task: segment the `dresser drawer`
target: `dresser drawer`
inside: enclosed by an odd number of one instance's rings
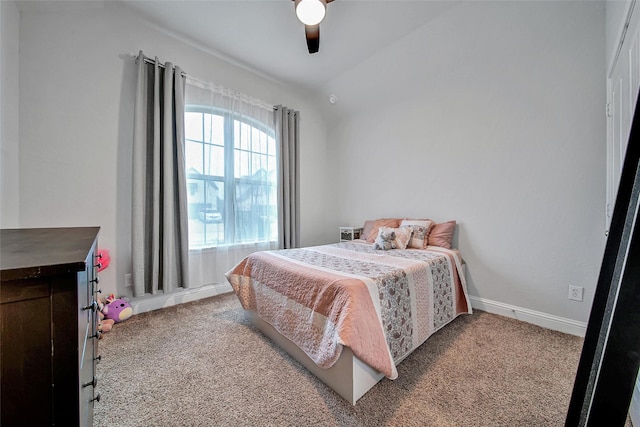
[[[3,282],[0,291],[0,304],[13,303],[38,298],[48,298],[50,292],[48,280],[28,279],[23,280]]]
[[[35,426],[50,424],[53,405],[51,395],[51,373],[52,369],[51,356],[52,349],[51,344],[50,305],[48,281],[43,283],[47,295],[41,296],[39,292],[20,293],[16,288],[21,286],[21,281],[2,283],[3,302],[0,308],[0,358],[1,398],[1,409],[0,426],[23,425]],[[6,302],[4,296],[21,294],[28,297],[15,299],[11,302]],[[31,284],[25,284],[33,290],[41,289],[40,285],[31,288]],[[29,402],[29,410],[25,411],[25,402]]]

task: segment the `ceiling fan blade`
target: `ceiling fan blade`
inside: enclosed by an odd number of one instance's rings
[[[305,25],[305,32],[308,49],[309,53],[312,54],[318,52],[319,48],[320,35],[319,28],[319,24],[314,25]]]

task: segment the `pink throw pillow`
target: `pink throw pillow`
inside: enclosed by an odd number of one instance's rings
[[[380,219],[373,221],[373,224],[366,224],[372,221],[366,221],[364,227],[362,239],[366,239],[370,243],[374,242],[378,234],[379,228],[382,227],[397,228],[400,223],[400,219],[386,219]],[[372,227],[368,230],[368,226]]]
[[[371,233],[375,225],[375,220],[366,220],[364,224],[362,234],[361,232],[361,239],[367,240]]]
[[[429,234],[428,239],[428,244],[431,246],[437,246],[449,249],[451,248],[452,239],[456,224],[456,220],[452,220],[447,222],[435,224],[432,228]]]

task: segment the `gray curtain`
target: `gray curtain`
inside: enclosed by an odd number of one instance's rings
[[[181,287],[188,288],[188,235],[186,181],[184,155],[184,103],[185,77],[180,68],[170,63],[160,64],[157,57],[148,64],[141,50],[137,60],[138,75],[134,117],[132,188],[132,252],[134,297],[165,292]]]
[[[279,211],[278,246],[283,249],[300,247],[300,185],[299,178],[300,174],[299,165],[299,112],[280,106],[275,106],[275,124],[276,140],[278,148],[278,207]]]

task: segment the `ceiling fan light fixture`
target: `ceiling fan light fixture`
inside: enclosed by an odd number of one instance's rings
[[[324,19],[326,12],[326,0],[295,0],[295,8],[298,19],[305,25],[317,25]]]

